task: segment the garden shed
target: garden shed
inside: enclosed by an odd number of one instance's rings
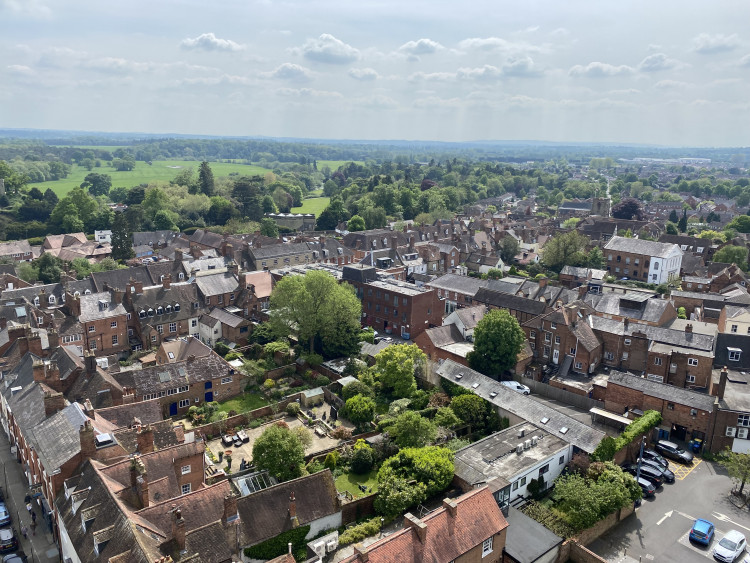
[[[324,401],[324,392],[321,386],[317,388],[303,391],[302,394],[302,406],[305,408],[309,408],[313,406],[321,405]]]

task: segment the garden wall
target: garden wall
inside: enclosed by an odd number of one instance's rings
[[[340,397],[329,390],[327,386],[323,387],[324,397],[326,402],[331,405],[335,406],[337,409],[341,409],[344,405],[344,401]]]
[[[240,426],[245,426],[252,420],[269,416],[274,414],[274,405],[268,405],[263,407],[233,416],[221,421],[212,422],[198,427],[194,427],[194,431],[198,432],[204,436],[218,436],[224,431]],[[296,400],[301,397],[301,393],[295,393],[286,397],[276,404],[277,409],[276,412],[283,412],[289,403]]]
[[[374,507],[374,501],[377,493],[373,493],[342,504],[342,524],[347,524],[361,519],[366,517],[370,517],[375,514]]]
[[[266,371],[265,376],[266,379],[279,380],[282,376],[283,378],[289,369],[296,373],[296,364],[287,364],[274,369]]]
[[[615,512],[614,512],[598,522],[593,526],[579,533],[576,537],[566,540],[561,547],[560,552],[558,556],[557,563],[564,563],[569,560],[579,563],[596,563],[607,562],[583,546],[591,543],[607,532],[625,518],[634,513],[635,509],[632,504]]]

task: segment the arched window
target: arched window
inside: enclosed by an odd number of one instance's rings
[[[50,295],[48,298],[48,302],[51,306],[52,305],[56,304],[56,298],[54,295]]]

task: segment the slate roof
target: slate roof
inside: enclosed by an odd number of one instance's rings
[[[154,285],[159,282],[152,278],[148,269],[146,266],[138,266],[129,268],[113,270],[101,272],[91,272],[91,278],[97,291],[104,291],[105,284],[111,288],[117,288],[124,292],[131,277],[134,281],[142,283],[144,287]]]
[[[197,358],[191,361],[178,362],[144,368],[140,370],[125,371],[117,374],[117,380],[122,385],[136,390],[137,396],[153,393],[195,383],[212,380],[229,374],[233,369],[226,361],[217,354],[213,352],[206,356]]]
[[[177,231],[165,230],[159,230],[161,231],[138,232],[134,232],[132,236],[133,246],[146,245],[150,247],[166,245],[181,234]]]
[[[480,288],[488,287],[488,281],[466,276],[451,274],[446,274],[426,284],[426,285],[432,288],[440,289],[445,291],[456,292],[460,294],[474,296]]]
[[[486,308],[481,306],[474,306],[455,310],[456,315],[460,320],[467,331],[475,328],[478,322],[482,320],[486,312]]]
[[[664,383],[660,383],[619,371],[614,370],[610,372],[608,380],[608,386],[614,384],[620,385],[627,388],[640,391],[645,395],[676,403],[698,409],[708,412],[712,412],[715,398],[713,396],[670,385]]]
[[[288,243],[268,245],[264,245],[260,248],[253,247],[248,250],[251,257],[256,263],[259,261],[290,256],[307,253],[312,251],[312,247],[305,242],[299,243]]]
[[[243,318],[228,312],[222,309],[214,308],[208,315],[217,319],[223,324],[235,328],[239,326],[244,323],[248,323],[250,322]]]
[[[654,298],[641,299],[635,300],[635,294],[618,294],[611,292],[601,294],[587,293],[583,300],[598,312],[604,314],[623,316],[632,319],[641,320],[651,322],[659,322],[663,315],[667,307],[671,305],[669,300]]]
[[[17,304],[23,303],[24,299],[30,303],[34,303],[34,299],[39,296],[43,289],[46,296],[55,295],[57,304],[62,304],[65,288],[61,283],[52,283],[54,284],[36,285],[24,288],[10,289],[3,290],[1,298],[3,303],[13,302]]]
[[[95,293],[80,296],[80,310],[79,320],[82,322],[92,321],[119,316],[125,316],[127,313],[122,303],[116,303],[109,292],[102,292],[100,293]],[[103,309],[100,305],[104,301],[106,305]]]
[[[509,526],[489,489],[484,487],[471,491],[455,499],[456,514],[453,518],[443,505],[420,519],[426,527],[424,540],[420,541],[414,528],[408,526],[366,547],[367,557],[363,558],[356,554],[344,560],[344,563],[362,562],[377,563],[418,563],[452,561],[457,559],[474,548],[482,545],[483,541],[498,534]],[[500,550],[501,545],[494,548]]]
[[[26,435],[34,445],[35,449],[46,471],[50,473],[61,467],[65,463],[77,455],[80,451],[80,427],[89,419],[78,403],[73,403],[42,421],[32,429],[30,429]]]
[[[237,278],[232,273],[215,273],[217,274],[201,275],[196,278],[195,282],[198,287],[201,294],[205,297],[217,295],[221,295],[238,291],[239,285]]]
[[[511,506],[506,519],[509,525],[506,537],[505,552],[516,561],[531,563],[541,560],[544,555],[555,549],[562,543],[563,539],[538,522],[527,516],[522,512]]]
[[[478,302],[493,306],[527,313],[535,316],[543,313],[547,308],[547,304],[543,302],[525,298],[496,291],[492,291],[486,288],[480,288],[475,295],[474,299]]]
[[[718,333],[714,361],[714,366],[726,366],[731,369],[750,369],[750,335],[746,335],[733,333]],[[729,360],[729,348],[742,351],[739,360]]]
[[[549,418],[548,423],[540,427],[546,431],[560,438],[589,453],[593,452],[605,434],[562,413],[544,404],[537,402],[533,397],[520,394],[512,390],[493,379],[450,360],[446,360],[437,370],[438,375],[451,382],[472,390],[478,395],[494,405],[536,425],[540,425],[543,418]],[[455,374],[464,374],[460,380],[455,380]],[[498,393],[494,398],[490,398],[490,393]],[[475,383],[480,385],[476,388],[472,388]],[[567,428],[567,432],[562,432],[562,428]]]
[[[31,253],[31,247],[27,240],[26,239],[22,240],[5,242],[0,243],[0,256],[11,256],[14,254],[24,254]]]
[[[674,244],[667,243],[663,243],[641,239],[629,238],[617,236],[613,236],[607,243],[604,248],[610,250],[663,258],[673,253],[675,249],[682,255],[680,247]]]
[[[127,427],[132,423],[134,418],[138,418],[143,425],[152,424],[163,420],[162,410],[158,399],[136,402],[95,410],[93,419],[102,418],[121,428]]]
[[[425,333],[435,347],[442,347],[457,343],[464,343],[465,341],[461,333],[455,324],[448,325],[426,329]]]
[[[636,323],[629,323],[626,329],[624,322],[591,315],[590,319],[594,330],[620,335],[628,336],[636,332],[644,332],[649,339],[654,341],[698,350],[709,351],[714,350],[715,338],[710,335],[695,333],[687,333],[683,330],[679,330]]]
[[[175,432],[172,419],[156,422],[151,424],[151,428],[153,432],[154,444],[155,449],[160,450],[169,447],[178,445],[184,441],[179,440]],[[138,431],[136,426],[132,428],[123,428],[117,429],[112,431],[118,443],[127,453],[136,453],[138,450]],[[158,402],[158,399],[153,400]]]
[[[238,512],[242,523],[242,545],[252,546],[292,528],[292,524],[289,517],[289,504],[291,495],[294,494],[296,501],[296,512],[299,525],[305,525],[311,522],[334,514],[340,511],[336,487],[330,470],[326,469],[322,471],[278,484],[238,499]]]
[[[164,289],[162,284],[144,288],[141,294],[129,293],[128,297],[132,305],[133,317],[143,326],[161,324],[180,321],[198,317],[207,309],[204,305],[204,300],[199,297],[197,288],[193,283],[172,283],[170,289]],[[180,305],[180,311],[173,310],[175,303]],[[144,319],[140,317],[141,310],[148,314]],[[151,317],[148,316],[149,309],[153,309],[155,314]],[[160,316],[156,313],[161,305],[163,312]],[[166,308],[168,305],[172,306],[169,313]],[[193,306],[197,303],[198,307]]]
[[[591,211],[592,207],[592,203],[590,200],[586,201],[569,200],[561,203],[558,209],[565,210],[572,210]]]

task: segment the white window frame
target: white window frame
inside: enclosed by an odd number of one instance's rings
[[[117,321],[111,321],[110,326],[110,328],[117,328]]]
[[[191,465],[186,465],[181,467],[181,473],[182,475],[189,474],[191,471]]]
[[[119,344],[119,337],[116,333],[115,335],[112,335],[112,345],[115,346]]]
[[[698,360],[697,358],[691,358],[689,357],[687,361],[688,365],[693,367],[698,366],[699,361]]]
[[[93,333],[91,332],[95,332],[96,328],[95,325],[92,325],[88,327],[88,332]]]
[[[232,376],[226,376],[228,377],[223,377],[221,380],[221,384],[227,384],[232,382],[233,380]]]
[[[169,332],[172,333],[177,332],[177,323],[175,322],[171,322],[173,323],[169,323]]]
[[[630,346],[631,342],[631,339],[624,339],[624,345],[629,346]]]
[[[695,383],[695,376],[693,375],[688,374],[687,376],[686,374],[686,382],[689,383]]]
[[[654,365],[659,366],[663,365],[662,364],[662,358],[660,357],[654,357]]]
[[[750,415],[746,414],[741,414],[743,415],[738,415],[738,420],[737,425],[739,426],[746,427],[750,427]]]
[[[493,538],[491,535],[491,537],[483,541],[482,548],[482,559],[493,552]]]
[[[741,351],[729,351],[728,359],[731,361],[739,361],[741,356]]]

